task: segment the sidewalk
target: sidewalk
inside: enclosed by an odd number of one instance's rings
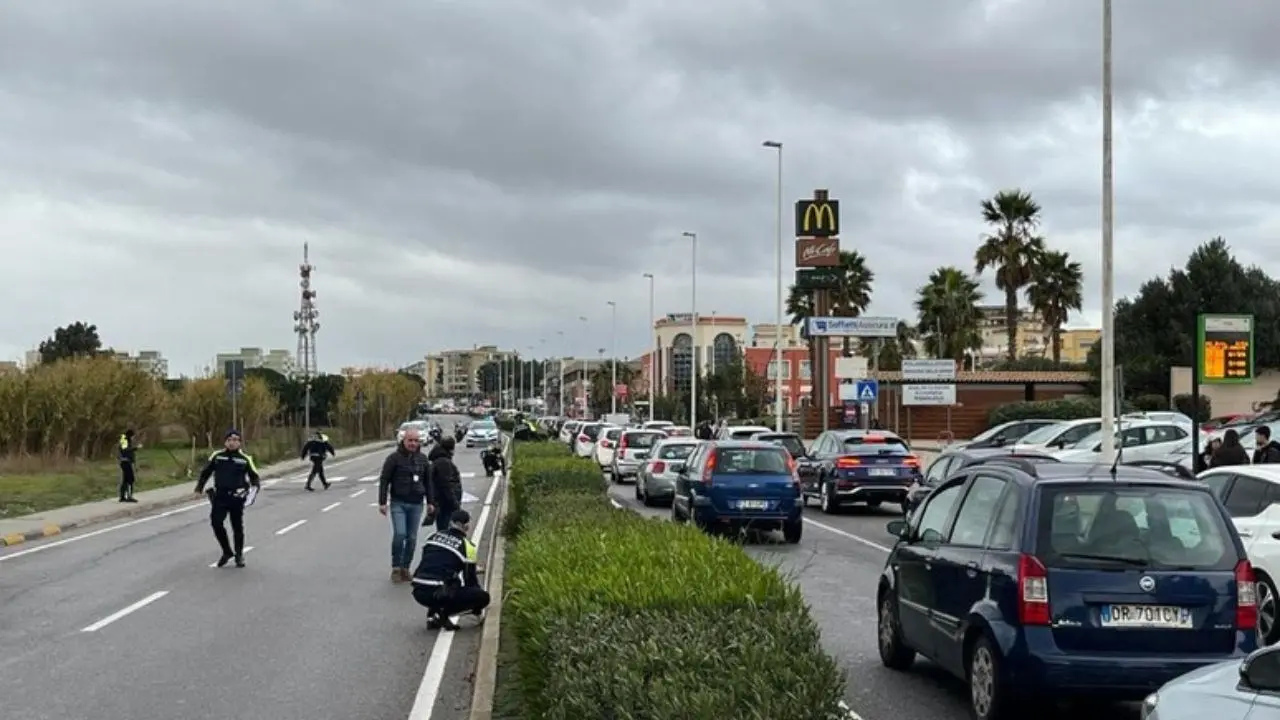
[[[194,478],[168,487],[137,493],[135,504],[123,504],[114,499],[86,503],[8,519],[0,519],[0,547],[11,546],[42,538],[60,534],[69,530],[148,513],[152,511],[189,503],[199,499],[193,494]],[[262,479],[269,479],[292,474],[310,468],[310,462],[306,460],[288,460],[261,469]],[[389,449],[395,444],[390,441],[380,441],[341,449],[342,461],[382,449]]]

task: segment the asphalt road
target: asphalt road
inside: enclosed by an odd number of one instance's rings
[[[800,586],[823,633],[824,645],[848,674],[846,702],[855,717],[864,720],[961,720],[969,718],[966,686],[927,661],[918,659],[913,669],[903,674],[883,667],[877,651],[875,597],[878,580],[893,541],[884,527],[890,520],[902,517],[886,508],[871,510],[859,507],[829,516],[812,506],[806,510],[806,525],[802,542],[794,546],[783,544],[779,535],[747,544],[747,551],[763,563],[777,566]],[[618,503],[643,514],[668,518],[670,510],[645,508],[634,499],[634,484],[611,486],[611,494]],[[1090,708],[1091,720],[1135,720],[1139,714],[1134,706]],[[1078,718],[1082,714],[1077,708],[1046,709],[1041,718]]]
[[[207,503],[202,500],[155,515],[0,551],[0,716],[30,720],[173,720],[216,717],[236,718],[390,720],[453,720],[470,703],[469,677],[479,636],[467,620],[458,634],[426,630],[425,613],[411,598],[408,587],[389,583],[390,525],[376,510],[377,476],[385,452],[330,463],[331,489],[305,492],[299,475],[273,482],[246,513],[247,568],[211,568],[219,553],[208,523]],[[493,531],[491,513],[482,510],[489,488],[475,451],[459,450],[456,456],[473,516],[483,558]]]

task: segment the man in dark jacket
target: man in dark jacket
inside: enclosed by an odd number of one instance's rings
[[[214,533],[222,552],[216,566],[223,567],[234,557],[237,568],[245,567],[244,557],[245,537],[243,521],[245,505],[250,498],[250,491],[260,487],[260,478],[252,456],[241,451],[241,437],[238,430],[229,430],[224,439],[224,449],[211,455],[199,476],[195,491],[198,495],[203,492],[206,484],[212,477],[213,483],[207,494],[211,504],[210,518]],[[230,518],[234,547],[228,539],[225,523]]]
[[[118,443],[118,459],[121,471],[121,481],[119,491],[119,502],[126,503],[136,503],[134,496],[134,487],[136,480],[136,453],[139,448],[134,439],[135,433],[134,429],[127,429],[120,437]]]
[[[1271,432],[1269,426],[1261,425],[1255,429],[1255,449],[1252,459],[1253,464],[1263,464],[1280,463],[1280,443],[1271,439]]]
[[[431,504],[435,507],[436,517],[436,528],[438,532],[445,532],[449,527],[453,513],[461,508],[463,492],[460,473],[453,460],[456,441],[451,437],[443,437],[428,454]]]
[[[1211,467],[1215,467],[1250,464],[1250,457],[1239,441],[1239,433],[1233,429],[1228,429],[1224,434],[1221,445],[1214,453],[1211,459]]]
[[[424,545],[420,562],[412,578],[414,599],[429,610],[428,627],[455,630],[459,627],[451,621],[451,616],[469,612],[479,616],[490,603],[490,594],[479,585],[476,566],[477,548],[467,537],[471,519],[466,510],[455,510],[447,517],[446,528],[433,533]]]
[[[335,449],[323,433],[316,431],[311,438],[303,445],[299,459],[310,459],[312,467],[307,479],[305,487],[306,491],[314,491],[312,483],[317,476],[325,489],[329,489],[330,485],[327,481],[323,467],[326,456],[336,456]]]
[[[428,495],[427,482],[429,467],[427,459],[421,452],[421,434],[416,428],[406,431],[399,445],[386,459],[380,474],[378,503],[380,513],[391,518],[393,532],[391,548],[392,582],[401,583],[411,580],[410,569],[416,549],[417,531],[420,525]]]
[[[695,429],[695,437],[699,440],[712,440],[713,431],[710,423],[704,420]]]

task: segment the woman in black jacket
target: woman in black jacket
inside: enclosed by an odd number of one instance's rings
[[[1210,465],[1214,467],[1250,464],[1249,455],[1240,443],[1238,431],[1229,428],[1223,437],[1221,446],[1213,453]]]

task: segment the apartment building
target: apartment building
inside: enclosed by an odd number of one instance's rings
[[[287,377],[294,377],[299,372],[299,366],[292,352],[285,349],[270,349],[265,351],[261,348],[249,347],[242,347],[237,353],[217,353],[214,365],[215,371],[221,373],[228,362],[241,361],[246,369],[253,368],[266,368],[282,374]]]
[[[804,344],[800,336],[800,326],[785,324],[780,327],[775,324],[769,323],[767,324],[756,324],[751,326],[752,339],[749,347],[760,348],[775,348],[780,339],[782,349],[800,347]]]
[[[1073,364],[1084,364],[1092,347],[1101,340],[1102,333],[1101,329],[1088,328],[1064,329],[1059,336],[1059,343],[1061,362]]]
[[[447,350],[429,355],[425,358],[429,394],[436,397],[457,397],[474,395],[480,392],[478,373],[481,367],[487,363],[516,357],[516,352],[511,350],[501,350],[496,346],[484,345],[462,350]],[[436,376],[442,380],[439,384],[434,383]]]
[[[154,377],[162,380],[169,376],[168,360],[159,351],[145,350],[132,354],[125,352],[118,352],[114,354],[115,358],[123,363],[132,364],[138,367]]]
[[[978,308],[981,314],[980,329],[982,341],[982,346],[974,355],[978,366],[994,364],[1007,358],[1008,350],[1008,340],[1004,305],[983,305]],[[1049,329],[1037,313],[1031,310],[1019,308],[1016,335],[1016,357],[1021,358],[1035,358],[1050,357],[1049,346]]]

